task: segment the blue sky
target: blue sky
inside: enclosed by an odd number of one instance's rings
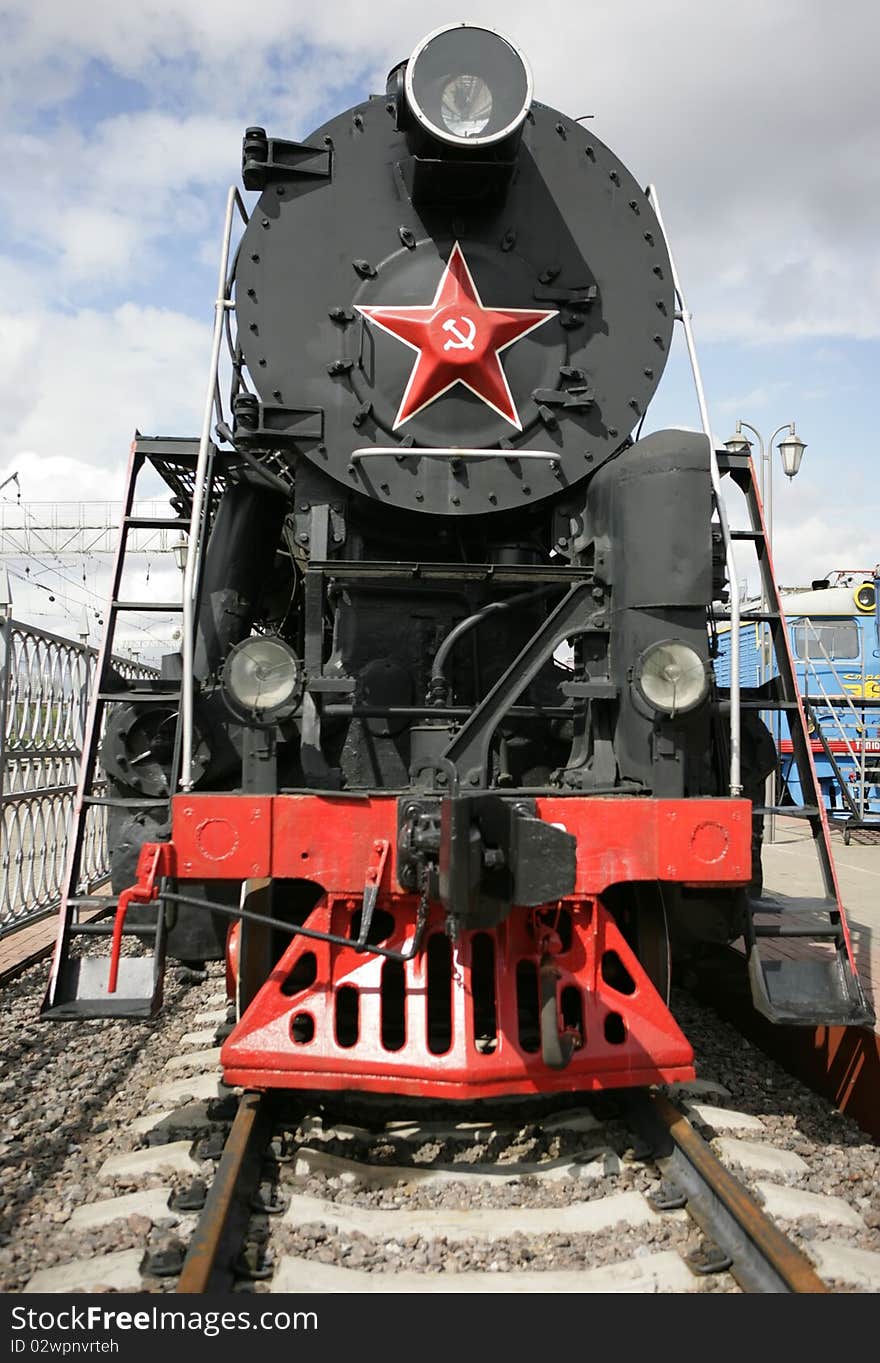
[[[792,419],[808,446],[801,474],[790,486],[776,466],[776,562],[781,582],[804,582],[834,567],[871,567],[880,557],[874,443],[874,378],[880,346],[880,167],[875,66],[880,26],[876,4],[844,0],[832,9],[817,0],[703,0],[526,3],[477,0],[469,8],[378,0],[369,8],[347,1],[262,0],[257,23],[232,0],[119,0],[106,7],[82,0],[0,0],[3,183],[0,187],[1,480],[16,470],[26,502],[119,498],[131,431],[198,433],[226,186],[237,179],[242,129],[257,122],[279,137],[304,137],[324,120],[384,85],[384,73],[430,29],[460,18],[491,24],[520,43],[534,70],[536,97],[573,115],[593,114],[591,126],[644,183],[656,183],[694,322],[716,436],[724,440],[740,417],[767,434]],[[83,569],[46,557],[39,590],[12,579],[17,616],[61,628],[65,614],[98,607],[107,571],[98,558],[86,564],[86,584],[51,587],[53,566],[81,582]],[[679,341],[644,428],[698,424],[697,411]],[[151,582],[170,567],[155,563]]]

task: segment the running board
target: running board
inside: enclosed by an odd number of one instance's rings
[[[125,956],[120,961],[116,990],[112,995],[108,991],[109,956],[103,955],[75,957],[67,956],[62,963],[52,1001],[44,1007],[41,1016],[45,1020],[59,1021],[106,1018],[147,1019],[155,1017],[161,1008],[164,959],[164,951],[143,956]]]
[[[753,900],[749,903],[745,937],[751,993],[755,1009],[773,1023],[802,1026],[873,1026],[875,1016],[863,993],[857,974],[853,970],[841,911],[833,898],[803,898],[782,903],[772,899]],[[808,948],[794,957],[762,951],[763,946],[793,938]],[[754,921],[765,916],[777,920],[771,923]]]

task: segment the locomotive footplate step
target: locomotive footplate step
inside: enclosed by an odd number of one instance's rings
[[[155,953],[142,956],[124,956],[120,962],[116,991],[112,995],[108,993],[109,958],[105,955],[76,957],[68,955],[59,971],[52,1006],[44,1008],[42,1016],[57,1021],[80,1019],[116,1017],[134,1019],[145,1019],[155,1016],[162,1004],[162,966]]]
[[[870,1008],[866,1003],[848,956],[846,934],[838,904],[832,898],[807,896],[796,898],[767,897],[749,901],[746,935],[750,983],[756,1008],[772,1021],[798,1025],[865,1025],[874,1019]],[[783,942],[795,951],[794,955],[781,955]]]

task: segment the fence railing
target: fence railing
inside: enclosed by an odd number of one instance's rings
[[[69,833],[72,825],[87,705],[94,674],[97,649],[9,619],[0,622],[0,937],[52,912],[60,904]],[[106,806],[92,806],[86,825],[79,891],[89,894],[109,878]],[[149,667],[121,657],[113,659],[115,668],[125,677],[158,675]],[[103,787],[99,772],[94,791],[99,795]]]

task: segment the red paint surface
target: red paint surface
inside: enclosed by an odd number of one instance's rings
[[[495,1050],[478,1050],[475,1029],[472,964],[475,933],[463,932],[454,950],[448,1003],[452,1040],[439,1054],[428,1022],[428,952],[405,964],[405,1040],[397,1050],[382,1045],[384,959],[327,943],[295,938],[221,1050],[225,1082],[250,1088],[345,1089],[457,1099],[631,1086],[693,1077],[692,1049],[622,937],[613,919],[598,902],[571,905],[572,930],[569,948],[555,957],[558,1010],[563,989],[575,989],[581,1005],[580,1045],[567,1067],[557,1071],[544,1064],[535,1035],[532,1049],[525,1049],[518,1024],[517,966],[529,961],[537,973],[542,946],[529,910],[514,910],[505,923],[486,935],[494,942]],[[348,934],[353,901],[329,896],[315,908],[306,926],[325,932]],[[337,1030],[336,999],[340,988],[356,990],[358,1021],[355,1044],[342,1045]],[[396,900],[393,932],[383,944],[403,951],[412,940],[416,900]],[[314,985],[291,993],[288,981],[298,962],[313,953],[317,966]],[[602,978],[609,953],[615,953],[627,972],[626,993]],[[305,1045],[293,1040],[293,1023],[308,1018],[315,1033]],[[433,910],[425,945],[433,934],[443,935],[444,917],[440,908]],[[533,1007],[537,1007],[537,974],[530,981]]]
[[[483,306],[460,245],[455,243],[432,302],[425,304],[396,306],[358,306],[356,310],[417,353],[395,420],[394,430],[460,382],[518,430],[523,428],[499,358],[502,352],[523,336],[557,315],[557,311]]]
[[[205,794],[175,796],[173,802],[173,859],[179,879],[245,879],[264,876],[313,879],[331,893],[362,893],[374,844],[385,840],[390,844],[381,882],[386,893],[404,894],[397,880],[397,799],[393,796],[351,799],[313,795],[250,796]],[[720,799],[658,800],[626,798],[550,797],[536,800],[537,816],[564,827],[577,838],[577,872],[573,896],[601,894],[609,885],[637,880],[656,880],[695,885],[735,885],[747,883],[751,874],[751,806],[747,800]],[[224,857],[205,854],[203,828],[219,819],[237,829],[237,841],[227,834],[231,853]]]
[[[536,800],[537,817],[563,827],[578,840],[573,893],[539,911],[514,906],[506,920],[492,931],[461,933],[453,949],[453,965],[443,1006],[451,1018],[448,1046],[428,1019],[428,943],[435,935],[445,944],[443,907],[433,904],[422,951],[403,966],[404,1037],[383,1041],[383,1018],[395,999],[383,986],[386,958],[295,936],[226,1043],[221,1056],[226,1082],[251,1088],[349,1089],[451,1098],[613,1088],[692,1078],[692,1050],[600,898],[610,886],[635,880],[718,886],[744,884],[751,875],[751,805],[746,800],[549,797]],[[366,885],[378,885],[378,907],[394,922],[383,945],[404,953],[414,940],[417,900],[397,881],[397,797],[356,798],[289,795],[258,797],[188,793],[172,801],[172,841],[161,845],[164,871],[180,880],[275,878],[313,880],[325,890],[305,926],[350,939]],[[557,1070],[544,1063],[536,1035],[523,1030],[517,989],[530,991],[533,1022],[538,1009],[538,970],[551,957],[556,975],[557,1030],[576,1034],[578,1044],[567,1067]],[[474,942],[481,935],[492,943],[495,1019],[494,1046],[479,1045],[473,982]],[[356,1037],[339,1036],[338,995],[344,989],[358,1002]],[[294,968],[310,955],[312,983],[300,989]],[[235,972],[239,939],[234,936],[228,968]],[[559,913],[566,915],[571,933],[557,932]]]

